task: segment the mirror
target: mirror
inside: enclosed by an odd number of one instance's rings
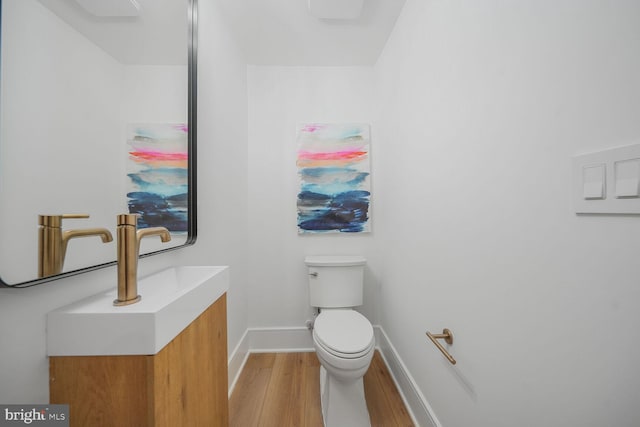
[[[194,244],[196,236],[196,44],[197,0],[0,0],[1,11],[0,20],[0,287],[26,287],[116,264],[116,216],[121,213],[139,213],[139,228],[164,225],[171,231],[172,241],[164,244],[157,239],[142,239],[140,253],[144,257]],[[86,216],[61,218],[63,231],[79,231],[66,243],[66,253],[61,270],[39,276],[39,215],[57,215],[82,213]],[[114,237],[112,241],[103,243],[104,228]]]

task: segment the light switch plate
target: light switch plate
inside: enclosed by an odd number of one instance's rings
[[[573,157],[573,194],[575,213],[581,213],[640,214],[640,144],[633,144],[592,153],[584,154]]]

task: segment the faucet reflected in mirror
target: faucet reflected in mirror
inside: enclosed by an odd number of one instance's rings
[[[41,278],[56,275],[62,273],[68,242],[74,238],[93,236],[100,236],[103,243],[111,242],[113,238],[110,232],[105,228],[96,228],[74,229],[62,231],[62,219],[68,219],[89,218],[89,214],[62,214],[60,215],[39,215],[38,244],[38,277]]]
[[[141,297],[137,292],[137,270],[140,246],[141,239],[148,236],[160,236],[161,242],[170,242],[171,236],[167,228],[163,227],[154,227],[137,230],[137,224],[138,214],[121,214],[117,216],[117,268],[118,282],[117,299],[113,301],[115,306],[122,306],[132,304],[140,301]]]

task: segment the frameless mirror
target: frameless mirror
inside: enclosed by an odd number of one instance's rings
[[[0,286],[25,287],[115,264],[116,255],[116,216],[122,213],[139,213],[138,227],[167,226],[173,239],[167,244],[155,239],[142,239],[140,251],[142,257],[194,244],[196,236],[196,27],[198,0],[1,0],[0,76]],[[38,225],[59,223],[66,242],[62,246],[64,261],[59,270],[42,273],[39,268],[42,256]],[[106,233],[113,236],[112,242],[105,238]]]

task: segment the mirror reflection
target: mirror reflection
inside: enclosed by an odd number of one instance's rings
[[[145,238],[139,253],[146,255],[192,243],[195,239],[194,184],[194,124],[195,53],[187,48],[194,45],[191,35],[195,33],[190,14],[195,12],[195,0],[1,0],[0,125],[0,276],[4,285],[29,286],[43,281],[111,264],[116,260],[115,232],[117,214],[139,213],[138,228],[165,226],[171,231],[170,244]]]

